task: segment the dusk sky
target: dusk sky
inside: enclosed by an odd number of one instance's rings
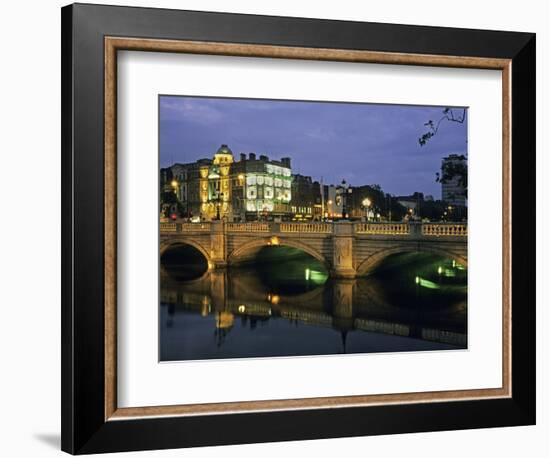
[[[428,130],[423,124],[429,120],[439,121],[444,107],[281,101],[250,99],[238,99],[160,96],[160,158],[161,168],[177,162],[186,163],[202,158],[211,158],[221,144],[228,144],[237,161],[241,152],[267,155],[271,159],[291,157],[292,172],[311,176],[315,181],[323,178],[324,184],[338,184],[344,179],[352,185],[379,184],[384,191],[396,195],[411,194],[416,191],[432,194],[436,200],[441,198],[441,187],[435,180],[435,173],[440,170],[441,158],[451,153],[467,154],[467,123],[442,122],[437,135],[421,148],[417,139]]]

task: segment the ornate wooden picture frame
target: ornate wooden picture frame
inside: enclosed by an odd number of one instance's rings
[[[211,445],[534,424],[535,409],[535,34],[211,13],[76,4],[62,8],[62,238],[62,449],[73,454]],[[251,57],[489,69],[502,71],[503,246],[502,251],[502,386],[497,388],[373,395],[120,408],[117,403],[117,121],[117,53],[124,50]],[[514,203],[522,212],[513,212]]]

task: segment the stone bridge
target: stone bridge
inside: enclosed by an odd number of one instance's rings
[[[350,278],[367,275],[374,270],[383,259],[392,254],[406,252],[428,252],[452,258],[462,265],[467,266],[467,225],[458,223],[364,223],[344,221],[311,223],[299,222],[259,222],[233,223],[221,221],[198,223],[184,223],[172,222],[160,224],[160,254],[173,247],[180,245],[191,245],[201,252],[208,262],[209,269],[226,267],[252,260],[262,247],[282,245],[296,248],[310,255],[323,263],[332,276],[338,278]]]

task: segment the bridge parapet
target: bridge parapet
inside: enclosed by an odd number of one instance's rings
[[[178,232],[178,223],[169,223],[161,222],[160,225],[160,232],[163,233],[174,233]]]
[[[307,223],[293,222],[291,223],[280,223],[280,232],[285,233],[320,233],[324,234],[333,232],[333,223]]]
[[[421,232],[423,236],[433,236],[438,237],[443,236],[462,237],[466,237],[468,234],[468,229],[467,224],[440,223],[423,223],[422,226],[422,230]]]
[[[377,238],[414,239],[412,240],[424,239],[445,238],[443,239],[463,241],[468,235],[467,223],[422,223],[418,222],[404,223],[376,223],[355,223],[355,234],[359,236],[366,236],[369,238]]]
[[[253,233],[262,232],[271,232],[272,228],[270,223],[250,222],[246,223],[226,223],[226,228],[227,232],[249,232]]]
[[[467,237],[468,233],[467,223],[426,223],[414,222],[410,223],[402,222],[362,222],[358,223],[342,222],[333,223],[317,222],[252,222],[240,223],[216,221],[212,222],[190,223],[166,222],[160,223],[160,232],[167,235],[171,234],[196,232],[207,233],[216,228],[216,232],[233,233],[245,233],[249,234],[264,233],[275,234],[279,233],[288,234],[338,234],[343,227],[353,227],[353,233],[358,235],[377,236],[394,236],[415,238],[448,237],[456,237],[460,238]]]
[[[359,234],[382,235],[410,235],[410,225],[406,223],[355,223],[355,233]]]
[[[210,232],[211,228],[211,223],[207,222],[197,223],[160,223],[160,233],[177,233],[200,232]]]

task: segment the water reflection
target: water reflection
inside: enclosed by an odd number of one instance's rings
[[[244,268],[212,271],[192,280],[182,281],[177,269],[165,266],[161,274],[161,361],[196,359],[253,357],[454,349],[466,348],[466,271],[451,261],[413,255],[404,255],[389,261],[376,276],[351,280],[329,279],[322,266],[308,257],[291,257],[282,262],[267,262]]]

